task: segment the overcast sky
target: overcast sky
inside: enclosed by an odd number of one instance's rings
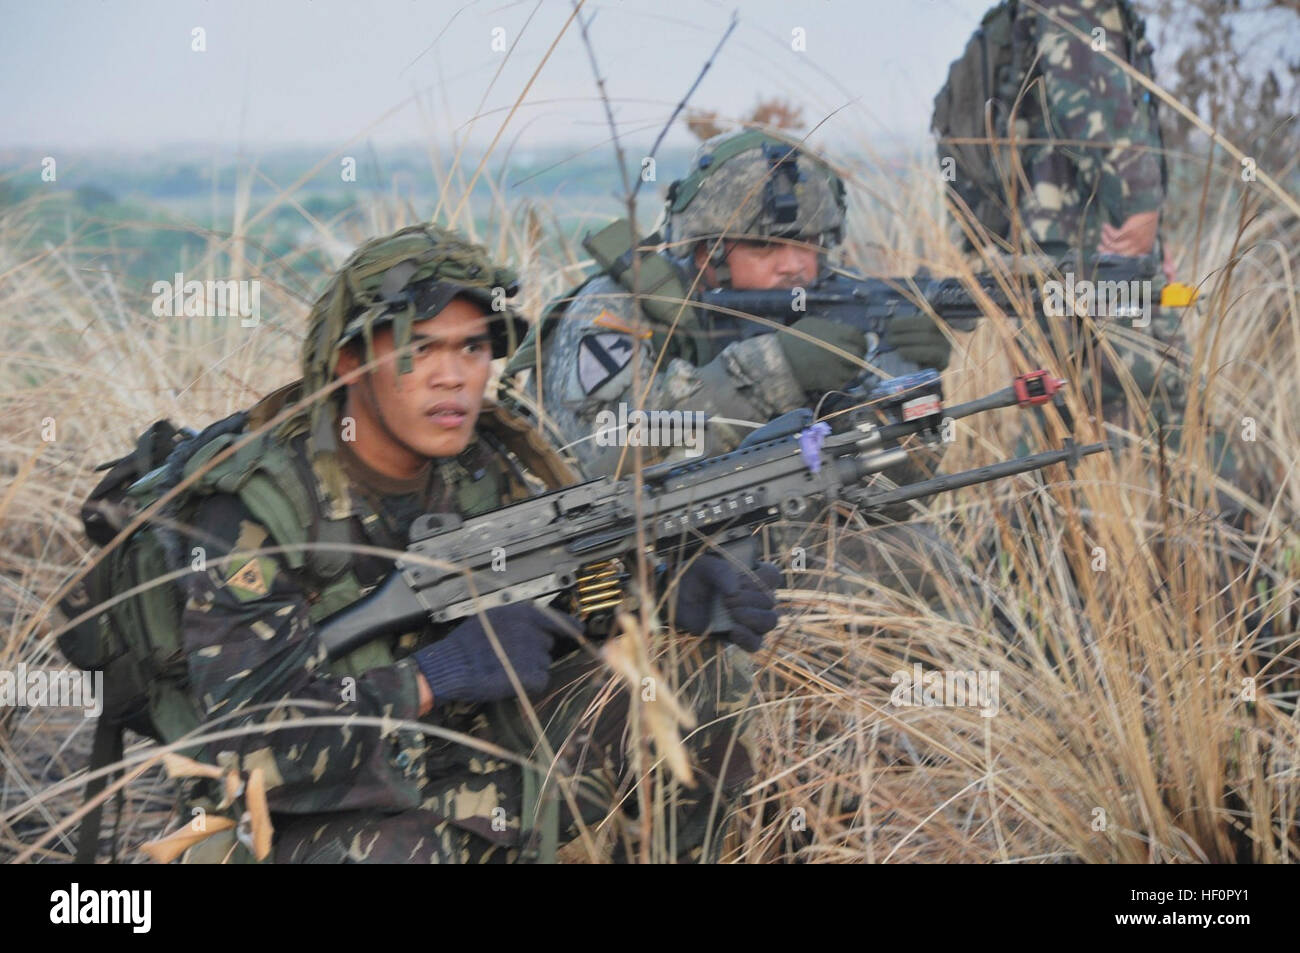
[[[502,136],[503,144],[603,141],[606,125],[576,21],[560,35],[573,7],[567,0],[222,0],[0,0],[0,145],[47,152],[60,148],[114,147],[132,151],[173,143],[217,143],[251,150],[283,144],[335,146],[360,135],[380,144],[451,138],[457,129],[481,146],[490,142],[554,41],[559,40]],[[808,124],[829,116],[816,138],[826,144],[924,136],[934,95],[989,0],[588,0],[592,40],[622,134],[632,148],[646,148],[720,39],[734,9],[740,22],[691,102],[727,115],[747,110],[759,96],[784,95],[804,107]],[[194,28],[203,28],[206,52],[192,50]],[[806,52],[792,50],[795,29],[804,31]],[[494,34],[511,52],[492,49]],[[669,142],[690,140],[677,128]]]

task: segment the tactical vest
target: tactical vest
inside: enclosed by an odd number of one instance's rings
[[[155,581],[169,572],[189,570],[191,561],[172,525],[184,525],[204,495],[233,494],[271,534],[270,544],[285,548],[281,557],[309,596],[309,617],[315,623],[358,600],[377,580],[358,580],[347,550],[303,546],[312,543],[356,544],[356,514],[331,509],[309,459],[307,433],[260,434],[220,460],[218,456],[264,425],[299,397],[300,381],[270,394],[250,410],[219,421],[198,434],[186,435],[163,420],[143,434],[134,453],[105,465],[111,471],[91,495],[82,511],[89,537],[104,546],[135,516],[177,485],[190,481],[179,495],[99,561],[59,605],[70,620],[85,615],[58,638],[61,651],[78,668],[104,672],[105,707],[96,729],[91,771],[121,759],[124,726],[167,744],[199,727],[201,716],[189,694],[181,619],[187,595],[179,578],[160,585]],[[476,515],[532,494],[524,469],[549,488],[577,483],[577,475],[522,421],[490,403],[480,413],[476,432],[489,449],[490,464],[479,477],[457,486],[456,509],[464,516]],[[332,663],[333,673],[354,675],[394,661],[394,642],[377,640]],[[97,808],[84,821],[78,860],[93,863],[101,816]],[[326,414],[310,448],[327,454],[335,447],[330,416]],[[88,783],[87,798],[93,798],[110,779]],[[140,591],[100,609],[100,605],[138,586]],[[364,526],[369,506],[359,499]],[[154,468],[132,480],[150,462]]]
[[[1010,136],[1010,113],[1017,103],[1020,114],[1036,108],[1029,94],[1021,98],[1036,56],[1036,38],[1028,16],[1021,20],[1018,0],[1003,0],[987,12],[960,57],[951,64],[947,80],[934,100],[932,128],[937,135],[941,171],[952,190],[991,234],[1006,237],[1010,231],[1004,186],[1017,165],[1005,140]],[[1114,0],[1120,12],[1129,64],[1146,77],[1153,78],[1152,45],[1146,38],[1144,22],[1128,0]],[[1152,128],[1159,132],[1157,101],[1144,87],[1135,93],[1148,110]],[[1167,188],[1167,170],[1163,151],[1159,154],[1162,182]],[[988,143],[989,137],[1002,142]]]

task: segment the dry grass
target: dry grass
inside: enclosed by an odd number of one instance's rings
[[[947,542],[965,556],[1009,621],[1010,633],[998,634],[967,588],[951,587],[947,612],[840,567],[792,577],[785,620],[765,653],[751,704],[762,758],[738,829],[727,841],[728,859],[750,862],[1293,861],[1300,849],[1295,594],[1300,496],[1293,471],[1300,449],[1300,320],[1294,271],[1300,226],[1274,197],[1255,191],[1248,206],[1240,183],[1216,171],[1206,207],[1182,201],[1171,236],[1181,273],[1203,283],[1201,300],[1187,318],[1193,398],[1181,451],[1175,452],[1134,431],[1116,457],[1090,457],[1070,480],[1064,471],[961,491],[932,503],[925,512]],[[186,277],[261,278],[263,322],[249,330],[234,319],[154,319],[145,290],[124,287],[71,237],[57,248],[32,241],[41,203],[0,209],[0,377],[5,386],[0,458],[7,486],[0,494],[0,668],[56,663],[54,593],[93,556],[80,536],[76,507],[95,481],[92,465],[126,451],[132,438],[159,416],[198,425],[237,410],[296,375],[297,347],[305,309],[297,260],[263,261],[249,235],[247,202]],[[0,711],[0,858],[68,859],[73,845],[65,833],[48,836],[80,807],[78,784],[58,784],[80,768],[89,746],[90,722],[48,709]],[[902,181],[877,171],[849,170],[856,217],[848,258],[879,273],[961,268],[961,257],[943,233],[938,188],[919,163]],[[544,205],[510,204],[496,184],[490,224],[480,238],[524,273],[527,313],[572,283],[583,261]],[[1002,387],[1014,369],[1068,364],[1022,322],[994,317],[960,343],[945,381],[952,400]],[[925,668],[997,672],[1001,678],[998,714],[985,718],[974,708],[892,707],[890,674],[920,662]],[[1053,413],[1043,434],[1032,419],[1006,411],[963,422],[944,463],[949,470],[1008,457],[1024,434],[1035,447],[1058,444],[1063,431]],[[132,848],[164,827],[170,808],[168,784],[152,768],[127,786],[122,842]],[[343,250],[414,217],[394,204],[371,207],[365,227],[353,232],[316,222],[323,247]],[[1068,397],[1081,440],[1100,439],[1105,427],[1088,416],[1087,386],[1075,386]],[[1207,448],[1217,427],[1240,464],[1233,479],[1217,475]],[[1226,500],[1249,514],[1239,529],[1212,517]],[[643,803],[655,803],[667,775],[649,768]],[[1258,439],[1242,439],[1244,417],[1257,421]],[[862,536],[872,532],[850,520],[839,533]],[[1254,701],[1242,700],[1245,678],[1256,681]],[[56,439],[41,439],[45,418],[53,418]],[[453,192],[441,207],[464,208]]]

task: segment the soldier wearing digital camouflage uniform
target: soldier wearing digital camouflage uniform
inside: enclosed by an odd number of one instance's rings
[[[541,842],[565,842],[578,832],[570,806],[551,776],[550,795],[530,794],[519,765],[450,739],[395,724],[419,722],[539,758],[502,663],[485,637],[483,616],[372,642],[331,664],[316,636],[315,624],[364,595],[393,569],[392,557],[325,548],[269,553],[260,550],[293,539],[404,550],[409,526],[420,513],[454,511],[466,517],[530,495],[539,479],[562,485],[574,476],[509,415],[482,403],[493,356],[501,357],[523,322],[503,301],[516,290],[514,274],[489,262],[483,249],[435,226],[414,226],[362,245],[338,272],[312,310],[303,355],[303,380],[272,395],[249,414],[255,424],[343,377],[349,381],[333,398],[309,403],[250,448],[219,465],[192,520],[191,541],[207,548],[208,569],[191,574],[182,624],[191,693],[202,718],[223,728],[325,714],[375,716],[396,723],[388,730],[359,726],[294,728],[211,742],[202,756],[245,772],[261,767],[275,830],[275,862],[507,862],[538,858]],[[701,609],[720,591],[737,624],[726,638],[690,639],[684,644],[681,695],[704,726],[687,740],[702,783],[677,795],[676,853],[697,858],[708,827],[719,845],[717,815],[709,816],[716,784],[723,784],[722,813],[750,768],[743,741],[722,757],[742,721],[735,708],[750,685],[746,655],[776,623],[769,568],[739,574],[719,557],[705,557],[682,571],[675,597],[679,629],[702,632]],[[572,617],[525,602],[491,609],[486,614],[511,666],[533,702],[559,762],[533,778],[565,774],[585,824],[606,818],[625,775],[626,692],[616,688],[605,707],[593,703],[609,674],[580,650],[551,660],[579,624]],[[215,835],[191,850],[190,861],[222,860],[238,847]],[[216,792],[194,790],[189,804],[217,812]],[[223,445],[193,459],[191,471]]]
[[[1040,262],[1061,263],[1095,255],[1159,256],[1158,223],[1166,187],[1163,148],[1153,96],[1124,70],[1123,62],[1150,78],[1152,49],[1142,20],[1127,0],[1007,0],[988,11],[935,101],[934,129],[939,133],[939,158],[952,172],[952,189],[986,234],[1006,250],[1041,256]],[[1179,423],[1185,403],[1187,350],[1180,309],[1160,307],[1157,282],[1147,328],[1125,319],[1098,318],[1104,333],[1158,417],[1167,425]],[[1134,423],[1115,365],[1104,357],[1063,369],[1091,393],[1090,374],[1099,373],[1103,416],[1117,423]],[[1073,318],[1044,323],[1044,332],[1065,331],[1065,352],[1077,360],[1085,350],[1097,350]],[[1019,143],[1014,153],[1004,144],[992,150],[971,140],[988,139],[990,119],[994,139]]]
[[[634,238],[625,222],[616,222],[588,242],[603,269],[552,306],[505,369],[506,380],[531,370],[519,396],[589,475],[613,474],[623,456],[622,441],[597,440],[601,413],[619,408],[704,413],[706,422],[705,456],[734,449],[755,427],[848,383],[864,371],[868,344],[858,330],[794,309],[786,323],[793,333],[777,332],[752,319],[679,307],[683,297],[710,288],[760,289],[810,287],[828,268],[827,258],[842,242],[846,209],[843,182],[827,164],[797,145],[754,130],[718,135],[699,146],[687,176],[671,185],[662,232],[638,243],[645,250],[662,241],[664,249],[631,266]],[[946,365],[951,344],[929,318],[891,327],[891,336],[875,348],[872,367],[889,376]],[[682,448],[646,450],[646,460],[682,458]],[[630,291],[634,271],[643,291],[640,303]]]
[[[945,333],[924,313],[891,322],[879,341],[871,341],[859,330],[814,314],[793,310],[780,330],[743,315],[713,314],[701,307],[681,307],[699,291],[712,288],[759,289],[810,287],[829,269],[828,257],[843,242],[846,208],[844,183],[826,162],[791,142],[754,129],[718,135],[700,144],[686,176],[669,186],[662,232],[637,242],[625,220],[616,222],[585,242],[603,269],[550,307],[503,372],[515,399],[590,476],[630,471],[633,459],[620,434],[602,433],[602,415],[618,417],[619,408],[704,414],[705,456],[734,450],[753,429],[793,409],[817,406],[821,397],[850,383],[867,369],[884,378],[947,365],[952,346]],[[940,591],[963,587],[969,572],[928,526],[910,523],[878,528],[857,554],[868,576],[887,587],[916,592],[937,605]],[[644,463],[685,457],[684,447],[644,448]],[[910,462],[884,473],[885,479],[914,480],[929,475]],[[914,513],[910,504],[889,516],[904,520]]]

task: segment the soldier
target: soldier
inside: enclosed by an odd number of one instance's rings
[[[523,403],[530,403],[589,476],[614,472],[623,454],[623,440],[598,439],[599,416],[620,406],[705,414],[707,455],[734,449],[753,428],[797,407],[805,407],[863,373],[867,343],[861,333],[818,316],[792,311],[787,322],[793,333],[768,334],[763,325],[694,308],[680,309],[663,301],[714,287],[760,290],[811,286],[828,268],[827,257],[844,239],[845,185],[830,167],[792,144],[752,129],[711,138],[697,150],[688,175],[669,186],[665,229],[641,244],[649,246],[662,238],[664,250],[640,261],[642,288],[647,273],[668,276],[649,299],[636,300],[629,290],[634,270],[616,261],[632,250],[634,234],[620,221],[593,240],[613,266],[592,277],[550,311],[502,374],[507,379],[529,369],[535,371],[523,387]],[[929,320],[893,329],[893,337],[880,348],[877,368],[890,376],[922,367],[945,367],[950,347],[943,333]]]
[[[927,315],[890,323],[881,342],[868,341],[861,331],[818,315],[792,310],[783,330],[681,304],[693,291],[714,288],[759,289],[810,287],[830,268],[828,257],[843,241],[846,208],[844,184],[828,164],[795,145],[754,129],[715,136],[699,146],[687,175],[669,187],[662,233],[637,244],[626,222],[616,222],[586,243],[605,268],[549,310],[502,373],[505,381],[531,370],[514,398],[545,424],[551,439],[572,453],[588,477],[631,469],[621,434],[611,438],[601,416],[619,418],[619,407],[702,414],[705,422],[705,455],[734,450],[752,429],[794,408],[815,407],[822,396],[849,383],[869,366],[885,377],[947,365],[952,346],[945,334]],[[967,586],[968,569],[927,527],[909,524],[879,528],[852,548],[867,578],[939,603],[942,591]],[[685,456],[681,447],[646,449],[645,461]],[[920,478],[919,468],[906,465],[884,474],[896,480]],[[640,254],[662,240],[662,251]]]
[[[939,136],[939,157],[951,174],[953,191],[989,240],[1012,252],[1036,254],[1053,263],[1105,254],[1160,257],[1158,222],[1166,188],[1166,169],[1154,98],[1120,64],[1125,63],[1148,77],[1154,75],[1144,22],[1127,0],[1004,0],[988,12],[936,98],[933,125]],[[1103,329],[1137,383],[1165,424],[1180,420],[1185,400],[1184,365],[1187,351],[1178,310],[1157,307],[1154,301],[1147,328],[1127,323]],[[1107,360],[1083,363],[1084,374],[1099,373],[1103,416],[1118,423],[1129,422],[1128,407],[1116,368]],[[1071,357],[1100,345],[1085,339],[1075,321],[1066,321],[1066,346]],[[990,119],[996,147],[986,144]]]
[[[584,823],[607,817],[626,774],[621,754],[625,701],[591,705],[606,680],[586,655],[575,651],[552,661],[552,651],[581,629],[577,619],[527,602],[499,607],[454,626],[433,627],[373,642],[330,664],[315,632],[320,619],[354,602],[393,570],[391,558],[338,549],[264,553],[296,525],[307,540],[404,550],[411,520],[425,512],[479,513],[530,494],[529,478],[563,482],[572,474],[484,397],[493,357],[502,357],[522,322],[512,309],[493,310],[516,291],[515,276],[451,231],[421,224],[363,244],[336,274],[310,313],[300,382],[283,389],[251,412],[255,421],[301,401],[301,409],[214,479],[220,489],[198,504],[189,534],[208,549],[208,569],[192,574],[182,625],[192,695],[200,718],[223,728],[325,713],[422,722],[527,755],[533,742],[505,669],[484,632],[490,622],[508,663],[533,701],[562,771],[575,765],[573,787]],[[437,734],[360,727],[296,727],[210,743],[205,758],[266,775],[277,862],[511,862],[536,856],[536,844],[575,837],[578,819],[558,794],[540,807],[518,765]],[[703,633],[703,608],[721,591],[737,630],[683,650],[698,665],[690,699],[704,728],[691,739],[705,783],[682,795],[677,834],[679,853],[697,852],[711,824],[712,785],[723,785],[722,809],[749,766],[740,745],[730,757],[728,777],[717,777],[737,719],[724,717],[747,690],[748,667],[736,644],[753,652],[776,622],[769,570],[738,572],[718,557],[705,557],[682,572],[675,602],[680,626]],[[235,844],[216,835],[191,850],[191,861],[221,859]],[[196,791],[190,804],[216,810],[215,793]],[[329,400],[309,400],[337,378],[346,383]],[[250,471],[267,480],[256,493]]]
[[[771,333],[761,324],[669,303],[710,288],[759,289],[810,287],[829,269],[827,258],[843,240],[846,207],[843,182],[828,165],[794,145],[756,130],[719,135],[701,144],[692,161],[690,174],[670,186],[663,231],[640,244],[648,248],[662,239],[664,250],[641,259],[637,277],[653,299],[632,295],[633,268],[627,264],[635,239],[625,222],[616,223],[591,241],[599,258],[612,264],[552,307],[502,373],[506,380],[532,369],[521,395],[588,475],[613,474],[623,454],[623,440],[598,440],[600,414],[620,407],[702,413],[706,424],[706,455],[733,450],[753,428],[797,407],[813,406],[820,396],[850,382],[864,370],[868,343],[860,332],[816,315],[792,311],[787,323],[792,333]],[[924,367],[946,367],[951,344],[929,319],[893,329],[875,366],[889,376]],[[681,457],[681,449],[661,455]]]

